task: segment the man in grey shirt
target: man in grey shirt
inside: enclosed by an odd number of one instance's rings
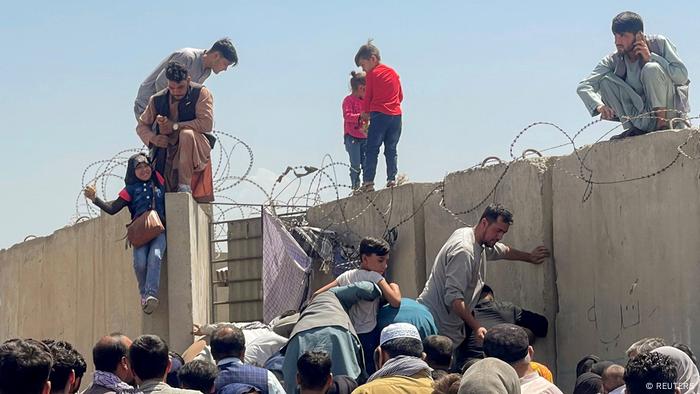
[[[602,119],[623,122],[624,132],[610,139],[615,139],[644,134],[651,131],[688,126],[686,115],[690,110],[688,102],[688,71],[676,52],[675,46],[666,38],[660,35],[644,35],[643,30],[643,21],[639,15],[629,11],[618,14],[612,21],[612,31],[617,52],[603,58],[588,77],[579,83],[577,91],[592,116],[600,114]]]
[[[209,77],[212,71],[216,74],[227,70],[229,66],[234,66],[238,63],[238,59],[236,51],[229,38],[224,38],[215,42],[209,50],[190,48],[184,48],[174,52],[160,62],[153,72],[143,81],[139,88],[135,102],[134,109],[135,116],[138,119],[145,109],[151,96],[167,87],[167,80],[165,76],[165,71],[169,62],[173,61],[179,63],[187,69],[192,82],[203,84],[205,80]]]
[[[530,253],[517,250],[499,242],[512,224],[512,213],[499,204],[491,204],[485,210],[476,226],[457,229],[446,242],[437,255],[430,275],[424,288],[417,301],[427,307],[433,315],[439,334],[449,337],[457,347],[465,338],[465,324],[475,333],[478,341],[482,342],[487,330],[474,317],[472,311],[478,302],[485,279],[485,259],[496,259],[519,260],[539,265],[550,253],[544,246],[537,247]]]

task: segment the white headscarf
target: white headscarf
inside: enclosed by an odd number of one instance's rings
[[[682,394],[700,394],[700,374],[696,366],[687,354],[676,348],[671,346],[664,346],[651,351],[658,353],[663,354],[671,358],[677,365],[677,381],[679,384],[678,388],[680,389]]]

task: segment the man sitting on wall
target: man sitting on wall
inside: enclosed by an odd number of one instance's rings
[[[192,192],[192,180],[194,175],[205,170],[210,162],[210,155],[215,139],[211,133],[213,125],[213,97],[206,87],[192,82],[187,70],[178,63],[172,62],[167,65],[166,74],[168,81],[167,88],[152,96],[146,108],[139,118],[136,130],[143,143],[151,149],[151,159],[156,170],[165,176],[167,191]],[[213,201],[213,195],[200,201]]]
[[[633,12],[626,11],[619,14],[612,20],[612,31],[617,52],[604,57],[589,76],[578,84],[577,91],[592,116],[600,114],[602,119],[619,121],[623,122],[624,132],[610,139],[615,139],[644,134],[653,131],[676,127],[684,127],[688,124],[684,120],[671,124],[673,118],[684,118],[690,109],[688,103],[688,71],[676,52],[675,46],[666,38],[660,35],[645,35],[641,16]]]

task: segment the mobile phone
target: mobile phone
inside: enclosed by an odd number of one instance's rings
[[[638,32],[636,35],[636,40],[639,41],[643,41],[645,38],[643,33],[642,32]]]

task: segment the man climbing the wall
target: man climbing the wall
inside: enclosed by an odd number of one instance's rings
[[[550,252],[543,246],[538,246],[530,253],[517,250],[499,242],[508,230],[513,221],[511,212],[499,204],[490,204],[484,211],[476,227],[464,227],[456,230],[445,243],[437,255],[429,277],[417,301],[427,307],[433,315],[439,334],[449,337],[457,347],[466,337],[466,326],[474,332],[478,342],[481,343],[487,331],[474,316],[472,311],[480,299],[481,291],[485,281],[485,260],[501,259],[525,261],[534,264],[541,264]],[[453,356],[453,369],[458,371],[465,360],[456,360]]]

